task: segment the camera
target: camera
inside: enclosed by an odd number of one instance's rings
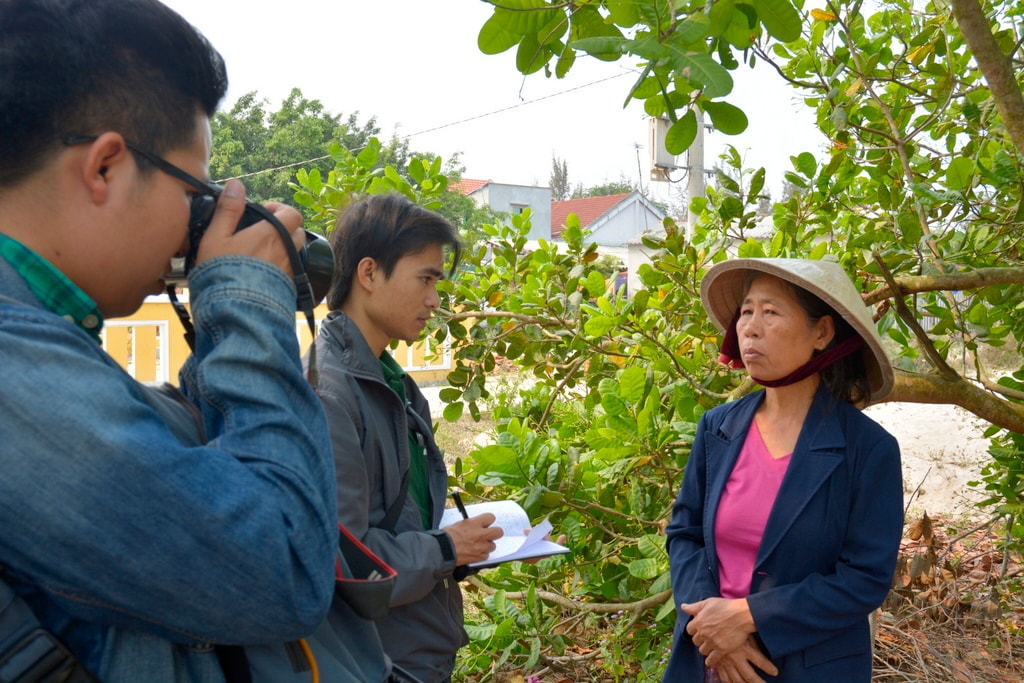
[[[217,199],[224,188],[213,183],[205,183],[211,194],[194,194],[191,201],[188,236],[189,240],[189,250],[186,256],[172,260],[172,273],[164,279],[168,286],[187,286],[188,275],[195,265],[199,244],[215,213]],[[321,301],[329,290],[334,270],[334,258],[330,243],[323,237],[306,229],[306,242],[297,250],[298,264],[306,274],[311,287],[314,303]],[[270,211],[258,204],[247,201],[244,213],[236,228],[236,232],[265,219],[276,226],[287,246],[291,247],[291,238]],[[300,274],[293,258],[293,269],[297,278]],[[298,299],[302,299],[302,292],[299,292]],[[297,308],[301,308],[297,300]]]

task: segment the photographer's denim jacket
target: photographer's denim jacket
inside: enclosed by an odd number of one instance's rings
[[[189,447],[178,440],[144,395],[145,389],[116,364],[88,334],[70,322],[43,309],[8,263],[0,258],[0,356],[4,361],[0,385],[0,467],[0,562],[6,579],[24,596],[44,624],[105,682],[223,681],[211,644],[272,643],[304,637],[324,619],[332,598],[337,516],[331,443],[321,405],[302,374],[295,328],[295,290],[285,273],[257,259],[235,256],[206,261],[190,274],[191,308],[197,332],[196,351],[181,372],[182,389],[200,413],[209,444]]]

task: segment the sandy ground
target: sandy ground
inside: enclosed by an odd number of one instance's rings
[[[905,502],[911,515],[920,513],[977,516],[984,514],[973,507],[972,502],[985,498],[983,489],[968,486],[967,482],[979,479],[982,466],[988,461],[988,440],[982,437],[986,424],[958,406],[902,403],[887,403],[870,407],[865,411],[898,439],[901,448]]]

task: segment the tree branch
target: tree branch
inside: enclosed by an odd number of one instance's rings
[[[877,251],[874,254],[874,259],[893,294],[892,300],[899,316],[913,333],[926,356],[942,377],[949,379],[959,377],[959,373],[951,368],[935,347],[930,338],[911,311],[907,307],[904,298],[905,294],[896,283],[890,271]]]
[[[1024,405],[1012,403],[999,398],[959,376],[955,378],[945,378],[931,374],[915,373],[895,368],[895,386],[887,401],[933,404],[951,404],[960,406],[977,416],[999,427],[1024,434]]]
[[[951,0],[952,13],[991,91],[1003,123],[1017,151],[1024,151],[1024,98],[1017,83],[1015,71],[1008,57],[1000,50],[979,0]]]
[[[558,605],[564,608],[584,612],[607,614],[621,612],[642,612],[661,605],[672,597],[672,590],[666,590],[638,601],[626,603],[599,603],[581,602],[550,591],[536,590],[535,594],[539,598]],[[471,576],[465,580],[483,592],[489,594],[494,594],[498,590],[483,582],[478,576]],[[523,592],[506,592],[506,598],[516,600],[526,599],[528,593]]]
[[[915,276],[894,277],[895,286],[904,294],[939,291],[975,290],[990,286],[1006,284],[1024,284],[1024,267],[991,267],[956,273]],[[893,285],[886,284],[864,295],[865,305],[873,305],[895,296]]]

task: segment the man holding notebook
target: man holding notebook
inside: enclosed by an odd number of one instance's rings
[[[432,432],[429,405],[414,381],[403,372],[387,350],[393,340],[417,341],[439,301],[436,284],[444,275],[445,252],[450,252],[453,271],[461,253],[458,237],[446,219],[396,194],[373,196],[351,205],[341,217],[330,238],[335,256],[335,278],[327,298],[329,314],[314,345],[320,369],[320,396],[328,417],[337,472],[339,520],[398,572],[389,615],[376,623],[385,649],[393,662],[425,683],[450,681],[457,650],[469,640],[463,627],[462,595],[457,581],[468,573],[465,566],[486,560],[503,532],[488,512],[439,528],[447,496],[447,471]]]

